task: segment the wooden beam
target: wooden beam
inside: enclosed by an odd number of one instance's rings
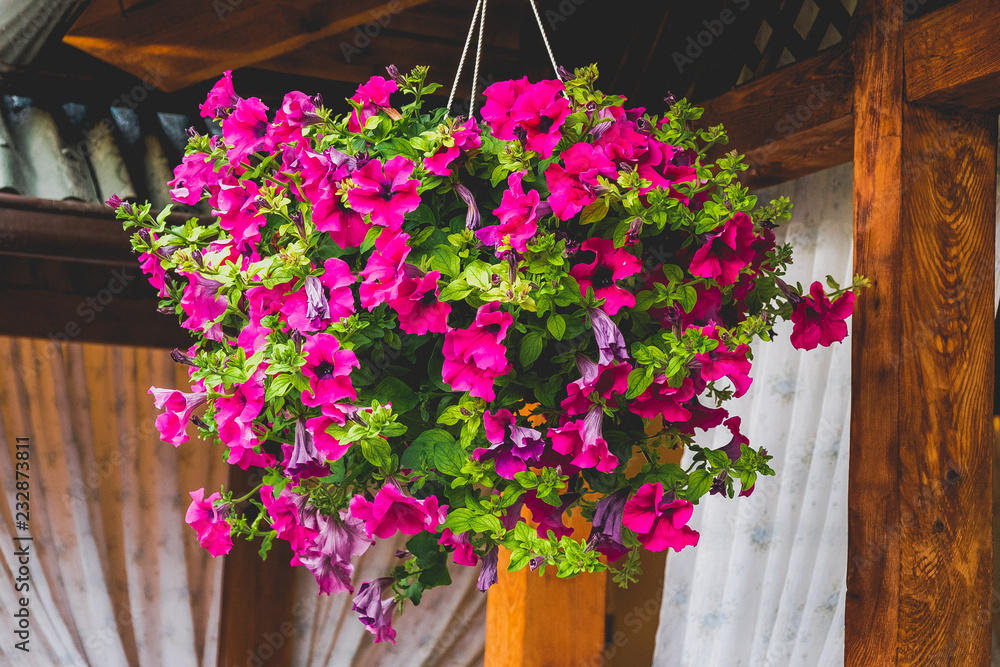
[[[295,596],[294,575],[290,562],[293,553],[286,541],[275,540],[266,560],[261,560],[258,552],[260,539],[251,543],[242,538],[234,540],[232,552],[225,556],[219,642],[218,665],[272,665],[279,667],[291,664],[291,648],[295,632],[293,610]],[[244,495],[262,479],[256,469],[245,471],[231,465],[228,487],[237,495]]]
[[[498,569],[498,582],[488,591],[485,667],[547,667],[553,665],[579,665],[604,664],[605,616],[606,572],[581,575],[571,579],[559,579],[551,566],[542,577],[526,568],[516,572],[507,572],[510,553],[501,547]],[[589,525],[577,512],[567,524],[575,529],[574,537],[578,539],[589,532]]]
[[[991,532],[990,477],[993,348],[992,293],[996,183],[995,179],[996,117],[968,112],[947,112],[903,103],[903,15],[890,0],[873,0],[861,4],[856,13],[854,110],[855,120],[854,162],[855,270],[872,278],[874,287],[860,294],[853,322],[852,395],[845,665],[852,666],[891,666],[941,664],[988,665],[990,648]]]
[[[852,160],[853,132],[853,66],[850,45],[843,43],[804,61],[791,65],[701,104],[706,109],[699,125],[705,126],[724,123],[730,145],[719,147],[718,153],[734,149],[745,156],[751,168],[746,174],[746,182],[753,187],[762,187],[790,180]]]
[[[1000,0],[960,0],[905,24],[904,31],[906,93],[908,101],[929,104],[983,110],[1000,110],[1000,42],[996,39],[1000,30]]]
[[[225,69],[237,69],[274,57],[374,20],[386,21],[407,8],[422,4],[428,0],[355,0],[351,2],[329,2],[325,0],[301,0],[276,7],[271,3],[234,0],[206,4],[205,0],[177,0],[167,3],[130,2],[123,8],[119,0],[94,0],[64,37],[63,41],[135,75],[164,90],[171,91],[217,76]]]

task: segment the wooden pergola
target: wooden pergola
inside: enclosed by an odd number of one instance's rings
[[[911,19],[911,1],[860,0],[848,34],[840,44],[704,102],[706,124],[724,123],[732,143],[752,163],[747,182],[754,187],[776,184],[854,160],[855,271],[871,278],[874,286],[859,295],[853,321],[852,398],[845,664],[852,667],[990,664],[993,573],[992,498],[994,335],[993,277],[996,212],[997,111],[1000,107],[1000,0],[958,0]],[[129,263],[130,253],[106,208],[82,204],[41,202],[0,194],[0,230],[10,236],[0,246],[6,258],[0,302],[10,312],[25,313],[22,290],[32,289],[33,308],[66,309],[79,300],[65,295],[60,282],[80,278],[58,269],[64,262]],[[492,666],[576,665],[595,658],[605,643],[604,577],[594,576],[559,582],[524,572],[504,577],[491,594],[486,664]],[[226,560],[220,664],[234,664],[272,624],[290,616],[293,603],[287,558],[258,559],[253,548],[236,549]],[[155,302],[137,288],[114,306],[123,309],[78,339],[172,346],[184,341],[171,322],[154,314]],[[369,10],[394,4],[368,2],[362,10],[331,17],[316,3],[310,35],[329,35],[361,23]],[[299,52],[311,39],[266,46],[270,68],[296,71],[306,67]],[[48,285],[10,286],[24,257],[45,258],[54,271]],[[42,320],[7,316],[2,333],[35,336],[50,334]],[[261,61],[220,51],[213,71]],[[209,76],[208,69],[188,70],[178,64],[178,85]],[[332,56],[348,81],[363,75]],[[134,68],[148,67],[140,52],[133,52]],[[89,37],[98,48],[110,51],[119,47]],[[453,52],[430,51],[431,56],[445,61]],[[249,3],[240,11],[255,12],[265,3]],[[518,46],[500,39],[497,52]],[[387,38],[379,49],[402,48]],[[66,237],[71,228],[82,241]]]

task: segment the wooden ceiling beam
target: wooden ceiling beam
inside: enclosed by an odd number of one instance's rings
[[[790,65],[760,79],[748,83],[701,104],[706,109],[700,123],[704,126],[724,124],[730,143],[718,149],[721,153],[733,149],[745,155],[750,168],[744,180],[752,187],[762,187],[787,181],[827,168],[848,162],[852,159],[854,131],[853,112],[853,65],[850,44],[841,44],[799,63]]]
[[[908,102],[988,111],[1000,109],[1000,42],[996,37],[1000,30],[1000,0],[960,0],[921,17],[905,23],[903,30],[905,61],[906,95]]]
[[[314,42],[375,20],[390,26],[394,17],[408,8],[423,4],[430,0],[354,0],[350,2],[329,2],[325,0],[300,0],[294,3],[282,3],[279,12],[272,3],[231,0],[209,4],[201,0],[175,0],[169,3],[136,3],[122,11],[117,0],[95,0],[62,40],[67,43],[153,83],[163,90],[172,91],[218,76],[223,70],[244,67],[300,48]]]

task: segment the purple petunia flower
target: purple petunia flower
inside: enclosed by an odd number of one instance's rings
[[[516,425],[516,416],[506,409],[500,409],[496,413],[484,412],[483,423],[487,439],[492,445],[487,448],[477,448],[472,455],[478,461],[493,460],[497,474],[508,480],[514,479],[515,474],[527,470],[527,462],[536,462],[544,449],[544,441],[540,432],[534,429]]]
[[[365,582],[360,586],[358,594],[353,600],[352,610],[358,613],[360,619],[368,631],[374,635],[376,643],[388,640],[395,644],[395,632],[391,626],[392,616],[397,603],[393,598],[382,599],[383,592],[395,581],[390,577],[383,577],[370,582]]]

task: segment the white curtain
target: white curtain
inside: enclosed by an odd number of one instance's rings
[[[212,665],[216,663],[223,560],[210,557],[184,522],[189,490],[205,487],[208,494],[225,480],[226,466],[216,450],[194,438],[177,450],[159,441],[149,386],[186,387],[186,376],[163,350],[74,344],[0,337],[0,489],[4,493],[0,510],[0,635],[0,663],[35,667],[78,666],[125,667],[129,665]],[[15,473],[17,461],[16,438],[27,438],[29,502],[28,530],[16,523]],[[29,653],[15,649],[14,613],[22,596],[28,600],[30,627]],[[14,553],[14,537],[29,536],[29,591],[15,592],[20,563]]]
[[[772,343],[754,346],[754,382],[748,393],[729,408],[740,418],[752,445],[768,448],[777,477],[760,478],[750,498],[726,499],[710,496],[697,505],[691,525],[702,533],[698,547],[668,555],[654,664],[661,667],[726,665],[733,667],[835,666],[843,664],[845,582],[847,555],[847,500],[851,371],[850,337],[840,344],[805,352],[794,350],[789,342],[790,323],[783,324]],[[784,193],[794,204],[792,221],[778,230],[779,242],[792,242],[796,260],[788,276],[788,283],[801,282],[805,287],[829,273],[845,284],[852,276],[852,164],[845,164],[757,193],[763,203]],[[731,435],[722,428],[712,441],[716,447],[725,445]]]

